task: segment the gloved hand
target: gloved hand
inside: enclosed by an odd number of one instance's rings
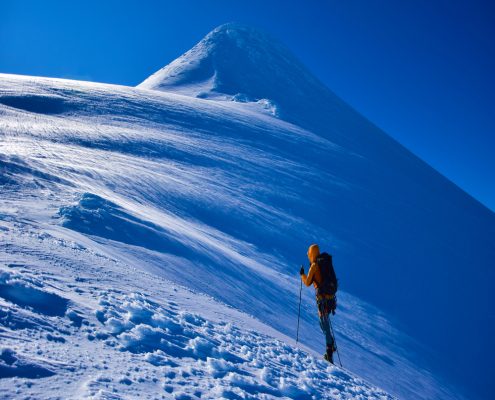
[[[302,265],[300,271],[300,275],[306,274],[305,273],[305,271],[303,266]]]

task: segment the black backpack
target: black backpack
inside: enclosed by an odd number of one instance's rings
[[[322,279],[322,282],[316,290],[316,295],[335,295],[337,291],[338,287],[338,281],[334,269],[332,261],[332,256],[325,252],[316,257],[316,264],[320,267],[320,271]]]

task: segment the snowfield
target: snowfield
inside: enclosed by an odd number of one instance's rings
[[[208,297],[117,261],[73,241],[42,233],[29,223],[7,221],[1,223],[3,258],[0,272],[1,320],[0,381],[2,398],[94,398],[109,399],[132,398],[228,398],[268,399],[275,398],[392,398],[382,391],[310,354],[307,349],[294,346],[293,341],[258,321]],[[15,243],[5,241],[15,238]]]
[[[54,398],[299,399],[419,398],[432,399],[481,398],[493,387],[487,362],[494,353],[491,315],[495,226],[494,215],[355,112],[316,80],[283,48],[251,29],[229,25],[216,29],[189,52],[135,88],[87,82],[0,74],[0,396],[7,398]],[[303,290],[300,343],[295,343],[300,271],[309,244],[315,242],[332,253],[340,283],[337,315],[332,319],[344,369],[322,361],[323,337],[318,326],[313,288]],[[452,351],[462,337],[473,345],[469,352]],[[225,52],[237,55],[243,67],[223,62]],[[466,297],[453,311],[452,298],[462,291]],[[468,282],[460,272],[468,263],[472,266]],[[459,379],[464,370],[462,360],[473,366]],[[266,69],[257,66],[270,55]]]

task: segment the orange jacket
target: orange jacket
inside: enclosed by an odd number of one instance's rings
[[[307,275],[302,273],[301,277],[302,281],[306,286],[314,285],[315,289],[319,287],[322,282],[322,278],[320,268],[316,262],[316,259],[320,254],[319,248],[317,244],[313,244],[309,247],[307,255],[311,265]],[[324,295],[324,297],[332,298],[334,295]]]

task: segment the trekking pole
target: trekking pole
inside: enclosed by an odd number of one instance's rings
[[[297,328],[296,341],[296,345],[298,342],[299,332],[300,314],[301,304],[302,286],[302,279],[300,279],[300,287],[299,300],[298,315]]]
[[[338,356],[339,362],[341,368],[343,367],[342,365],[340,356],[338,348],[336,341],[336,339],[332,325],[330,315],[328,318],[331,332],[334,342],[336,350]]]

